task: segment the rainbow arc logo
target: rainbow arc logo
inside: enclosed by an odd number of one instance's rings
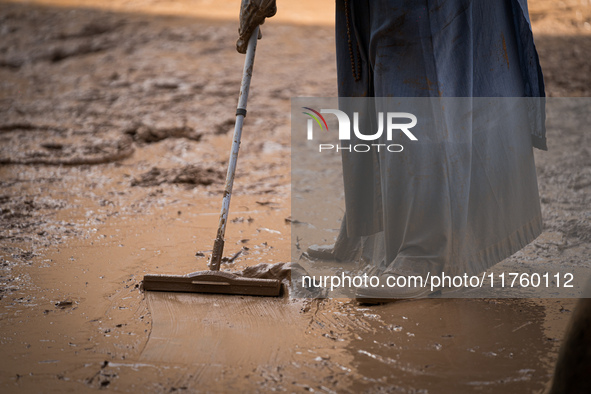
[[[311,108],[307,107],[301,107],[304,109],[312,112],[313,113],[306,112],[302,112],[302,113],[307,115],[314,119],[320,127],[322,131],[324,128],[322,124],[325,126],[328,132],[328,128],[327,123],[322,115],[317,111]]]

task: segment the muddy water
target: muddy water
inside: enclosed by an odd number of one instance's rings
[[[556,349],[556,337],[563,328],[559,302],[550,302],[471,300],[427,300],[368,308],[360,307],[347,300],[297,301],[243,297],[198,296],[182,294],[150,293],[147,298],[154,321],[149,341],[140,357],[141,362],[151,364],[192,365],[183,377],[183,386],[196,389],[206,382],[207,388],[233,390],[280,389],[290,391],[308,387],[315,390],[343,391],[462,392],[477,390],[483,392],[531,392],[542,388],[552,367]]]
[[[12,291],[10,298],[18,301],[4,304],[2,312],[2,348],[7,356],[2,363],[2,383],[7,387],[34,388],[48,379],[56,383],[56,389],[83,384],[93,387],[110,385],[128,388],[138,380],[117,379],[125,375],[127,362],[142,363],[140,355],[154,324],[154,334],[162,322],[153,318],[139,286],[144,273],[183,273],[206,269],[206,257],[195,257],[196,253],[210,254],[219,207],[219,199],[209,198],[197,202],[199,209],[185,202],[173,203],[148,215],[140,215],[109,219],[83,240],[69,242],[67,246],[44,254],[43,259],[32,262],[30,266],[13,268],[12,274],[20,286]],[[241,255],[231,264],[224,265],[223,269],[241,270],[248,262],[274,262],[285,257],[275,251],[288,250],[289,238],[288,226],[283,219],[287,209],[270,209],[256,203],[260,198],[237,196],[235,200],[236,211],[229,217],[234,223],[229,227],[226,248],[228,256],[242,250]],[[105,372],[104,361],[115,365],[122,362],[126,366],[112,367],[121,372]],[[183,361],[183,348],[180,354],[170,352],[171,357]],[[194,332],[195,324],[183,326]],[[241,220],[245,217],[256,217],[256,221]],[[169,367],[155,364],[165,372]]]
[[[534,302],[526,300],[426,300],[365,308],[348,300],[299,300],[190,294],[142,293],[138,287],[144,273],[178,274],[205,269],[219,213],[219,195],[177,199],[187,191],[165,188],[162,192],[143,200],[146,191],[133,188],[125,198],[143,201],[142,212],[101,216],[101,222],[81,225],[87,235],[43,253],[28,266],[14,266],[12,274],[21,281],[19,288],[3,299],[2,324],[2,348],[7,356],[2,363],[2,384],[5,388],[35,391],[48,386],[57,391],[104,387],[124,391],[135,391],[139,387],[155,392],[184,388],[191,390],[258,390],[285,389],[293,392],[308,389],[331,391],[383,390],[453,392],[477,389],[486,392],[526,392],[542,388],[549,376],[572,301],[556,300]],[[226,256],[243,250],[233,263],[222,267],[236,272],[256,264],[289,261],[290,254],[289,200],[243,194],[234,196],[227,236]],[[82,219],[93,203],[79,196],[75,207],[61,211],[58,216]],[[122,170],[112,168],[112,177]]]

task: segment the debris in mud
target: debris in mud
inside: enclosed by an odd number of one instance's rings
[[[233,118],[229,118],[222,122],[217,124],[215,127],[214,135],[219,135],[226,134],[230,131],[233,130],[235,124],[235,120]]]
[[[236,217],[231,220],[232,223],[245,223],[243,222],[251,223],[255,220],[251,217],[246,218],[242,217]]]
[[[72,307],[74,305],[73,301],[69,300],[65,300],[57,302],[54,304],[56,308],[60,309],[64,309]]]
[[[26,123],[0,126],[0,130],[9,130],[0,134],[0,164],[20,164],[69,165],[83,165],[102,164],[121,160],[130,156],[134,151],[130,138],[126,136],[94,133],[84,133],[66,132],[62,129],[45,126],[37,126]],[[27,133],[21,133],[26,129]]]
[[[291,279],[291,263],[279,263],[273,264],[265,263],[261,263],[254,266],[247,267],[241,272],[234,273],[237,274],[235,275],[253,278],[270,279],[277,279],[282,281]]]
[[[109,361],[104,361],[100,367],[100,370],[91,377],[86,379],[85,382],[88,385],[98,385],[98,389],[106,389],[110,384],[113,379],[118,377],[118,374],[112,371],[106,369],[109,365]]]
[[[152,83],[155,88],[169,90],[174,90],[180,87],[180,82],[176,79],[169,78],[165,79],[164,78],[162,79],[158,79],[153,81],[153,83]]]
[[[0,131],[3,132],[18,130],[22,131],[33,130],[47,130],[62,131],[66,131],[61,127],[52,125],[40,124],[36,124],[25,121],[19,121],[15,122],[8,122],[0,125]]]
[[[66,201],[45,196],[13,196],[7,199],[0,195],[0,240],[18,244],[25,242],[33,242],[32,251],[26,251],[19,248],[8,247],[6,243],[0,247],[0,257],[4,251],[17,261],[29,264],[38,254],[35,250],[36,246],[61,243],[66,237],[82,234],[81,225],[53,219],[52,215],[68,206]],[[7,188],[7,182],[0,182],[0,187]]]
[[[0,227],[4,229],[20,229],[28,227],[37,226],[43,222],[39,220],[35,220],[35,218],[43,215],[41,211],[50,212],[55,210],[64,208],[67,204],[62,200],[55,200],[48,197],[43,197],[33,198],[25,196],[19,197],[15,197],[9,198],[4,198],[0,197]]]
[[[390,324],[385,327],[388,331],[398,332],[402,331],[403,327],[399,325],[391,324]]]
[[[254,266],[246,267],[242,272],[235,272],[236,275],[250,278],[273,279],[277,279],[281,281],[285,291],[284,293],[287,294],[291,293],[289,296],[303,298],[324,298],[326,295],[326,289],[320,288],[308,288],[298,289],[291,286],[292,277],[301,277],[301,275],[306,274],[305,269],[298,264],[296,264],[289,262],[282,262],[273,264],[267,263],[261,263]]]
[[[287,216],[289,217],[284,218],[284,222],[287,224],[293,223],[294,224],[300,224],[304,223],[297,219],[293,219],[291,216]]]
[[[79,56],[104,51],[113,47],[115,43],[103,40],[97,41],[91,40],[93,41],[86,41],[56,45],[52,47],[46,52],[39,56],[38,60],[48,60],[52,62],[58,62],[71,57]]]
[[[8,55],[0,57],[0,66],[15,69],[19,69],[26,64],[42,61],[48,61],[54,63],[59,62],[68,58],[90,54],[105,51],[114,47],[114,43],[108,40],[101,39],[99,40],[78,39],[73,42],[69,41],[46,47],[38,47],[31,50],[13,50]]]
[[[560,228],[566,237],[577,238],[583,242],[587,242],[591,241],[591,226],[587,218],[579,219],[574,219],[574,218],[565,222]]]
[[[161,141],[168,138],[184,138],[195,141],[200,141],[203,134],[186,125],[172,125],[168,124],[162,125],[140,124],[126,130],[126,134],[130,135],[135,141],[145,143],[152,143]],[[167,85],[170,90],[172,85]]]
[[[270,208],[277,209],[281,205],[276,202],[270,201],[255,201],[257,205],[266,206]]]
[[[246,251],[250,250],[249,249],[248,247],[243,246],[240,250],[230,257],[222,257],[222,259],[221,261],[226,264],[230,264],[234,262],[238,257]]]
[[[218,169],[210,166],[192,165],[188,165],[181,168],[169,169],[163,169],[155,167],[131,181],[131,186],[140,186],[145,187],[154,186],[158,186],[165,183],[170,184],[182,184],[190,188],[198,186],[207,186],[213,184],[222,183],[224,179],[224,174]]]
[[[116,28],[123,23],[121,21],[113,22],[109,20],[93,20],[86,23],[81,26],[65,26],[63,31],[57,34],[57,39],[68,39],[75,38],[88,37],[100,35],[110,32],[116,29]]]
[[[262,232],[263,231],[268,232],[272,234],[276,234],[280,235],[281,233],[280,231],[267,228],[263,227],[257,229],[258,232]]]

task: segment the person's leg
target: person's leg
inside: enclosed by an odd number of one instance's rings
[[[421,109],[437,115],[416,142],[406,144],[403,154],[393,155],[383,151],[379,157],[386,262],[390,262],[387,272],[406,275],[447,272],[457,274],[481,272],[517,251],[533,240],[541,232],[541,218],[535,170],[527,120],[527,107],[503,97],[520,97],[524,95],[523,73],[519,65],[519,36],[515,33],[511,1],[457,1],[453,2],[377,0],[372,3],[370,15],[369,61],[373,69],[375,95],[383,97],[450,97],[439,102],[434,98]],[[468,99],[475,96],[500,97],[488,103],[483,99]],[[396,17],[396,12],[403,8],[403,15]]]
[[[389,141],[384,140],[380,143],[399,143],[405,147],[402,153],[381,152],[379,157],[385,239],[385,260],[390,264],[387,272],[401,274],[438,274],[454,253],[455,237],[462,232],[456,227],[466,222],[458,209],[467,199],[468,190],[456,185],[469,179],[471,134],[464,128],[464,135],[447,135],[456,125],[442,125],[430,119],[432,102],[416,100],[416,112],[421,122],[418,141],[411,142],[403,136],[399,140]],[[369,56],[374,72],[374,89],[376,97],[410,97],[471,96],[470,78],[471,66],[466,53],[454,53],[454,48],[471,48],[470,25],[470,1],[449,2],[434,10],[430,0],[379,0],[372,2]],[[455,76],[453,83],[444,82],[450,72]],[[441,44],[448,43],[445,56],[441,56]],[[378,106],[385,107],[392,101],[380,100]]]
[[[351,261],[359,255],[363,236],[379,231],[379,224],[367,218],[374,217],[375,212],[381,210],[375,204],[381,204],[379,194],[380,187],[375,184],[380,181],[375,170],[376,159],[373,155],[357,156],[343,151],[342,156],[346,211],[341,227],[334,246],[322,245],[312,245],[308,250],[308,255],[313,258],[322,259],[334,259],[344,262]],[[345,98],[356,97],[368,97],[373,95],[373,80],[371,68],[367,60],[367,43],[369,39],[369,0],[336,0],[335,28],[338,90],[339,97]],[[372,207],[361,203],[367,199],[375,203]]]

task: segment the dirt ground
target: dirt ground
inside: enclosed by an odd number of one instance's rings
[[[540,392],[548,381],[575,301],[570,299],[523,300],[505,299],[424,300],[364,308],[348,299],[327,300],[268,299],[203,295],[145,294],[139,287],[144,273],[182,274],[206,268],[216,228],[244,57],[235,52],[238,1],[74,0],[0,1],[0,377],[1,392],[80,392],[102,389],[127,392],[219,391],[434,392]],[[226,256],[241,253],[223,269],[239,270],[255,264],[290,262],[290,98],[296,96],[336,96],[336,74],[331,2],[292,1],[263,27],[264,37],[258,49],[226,241]],[[524,259],[551,262],[569,267],[589,267],[591,251],[590,199],[591,175],[590,133],[583,127],[567,134],[558,127],[548,127],[549,152],[535,152],[546,230],[540,238],[505,264]],[[531,0],[530,12],[549,97],[591,96],[591,2]]]

